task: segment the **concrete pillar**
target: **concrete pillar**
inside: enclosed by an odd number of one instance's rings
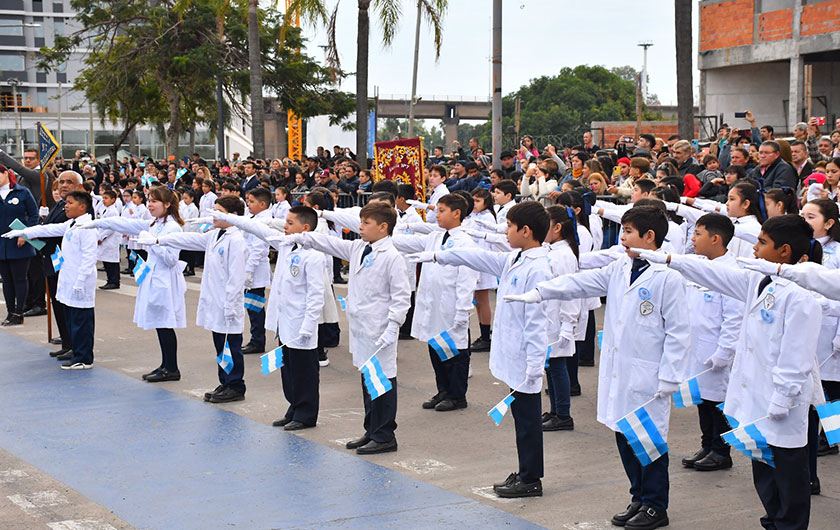
[[[804,70],[804,58],[800,55],[796,55],[790,59],[789,96],[789,103],[786,132],[792,131],[795,124],[801,120],[803,108],[803,102],[804,88],[803,84]]]
[[[457,115],[454,117],[444,117],[442,121],[444,125],[444,139],[446,152],[445,154],[454,149],[454,142],[458,140],[458,127],[460,119]]]

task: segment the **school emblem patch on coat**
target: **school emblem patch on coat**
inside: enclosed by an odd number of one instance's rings
[[[300,272],[300,268],[296,265],[291,265],[290,268],[290,273],[293,277],[297,277],[298,276]]]
[[[654,304],[648,300],[644,300],[640,305],[640,313],[642,316],[646,316],[650,314],[654,311]]]

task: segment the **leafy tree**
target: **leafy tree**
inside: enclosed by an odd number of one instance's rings
[[[376,141],[389,141],[398,138],[408,137],[408,120],[402,120],[395,118],[386,118],[381,126],[377,127]],[[426,150],[430,153],[435,145],[443,145],[443,133],[442,129],[434,125],[427,129],[422,120],[415,120],[414,127],[414,135],[423,137]]]

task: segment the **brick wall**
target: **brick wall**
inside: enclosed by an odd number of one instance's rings
[[[828,33],[836,31],[840,31],[840,0],[831,0],[814,4],[810,4],[803,6],[800,31],[802,36]]]
[[[700,6],[700,38],[699,49],[702,51],[753,44],[753,21],[754,5],[753,0],[732,0],[718,3]]]
[[[635,121],[629,121],[625,122],[592,122],[593,129],[603,127],[604,133],[604,140],[598,139],[598,144],[609,149],[623,136],[635,137]],[[678,123],[674,121],[650,122],[642,122],[641,130],[643,134],[652,134],[656,137],[661,138],[665,140],[672,135],[678,134]],[[695,137],[699,131],[695,129]]]
[[[772,41],[792,38],[793,16],[793,8],[764,13],[759,16],[759,41]]]

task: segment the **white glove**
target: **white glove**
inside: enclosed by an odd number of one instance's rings
[[[24,230],[10,230],[10,231],[2,235],[2,237],[10,239],[21,237],[24,237]]]
[[[235,308],[226,306],[224,310],[225,321],[229,322],[234,321],[236,318],[236,312]]]
[[[271,236],[267,237],[266,240],[278,246],[291,246],[295,244],[301,244],[303,239],[301,234],[293,234],[289,235],[277,234],[279,235]]]
[[[768,409],[767,414],[771,420],[776,421],[782,420],[789,416],[789,409],[778,405],[772,402],[771,402]]]
[[[540,366],[535,367],[528,365],[526,368],[526,383],[530,385],[530,384],[534,384],[541,383],[542,378],[544,373],[544,368]]]
[[[436,261],[435,258],[435,252],[431,251],[424,251],[420,252],[407,255],[406,258],[409,262],[414,263],[419,263],[432,262]]]
[[[134,237],[130,239],[134,241],[141,245],[147,245],[149,246],[157,244],[157,238],[148,231],[144,230]]]
[[[660,380],[657,391],[654,397],[657,398],[669,397],[675,393],[676,393],[679,388],[679,385],[675,383]]]
[[[216,210],[210,211],[211,222],[216,220],[232,224],[231,221],[232,218],[236,217],[234,214],[226,213]]]
[[[193,225],[210,224],[214,221],[212,217],[196,217],[198,218],[193,218],[185,220],[185,223],[188,224]]]
[[[396,343],[398,336],[398,327],[393,327],[390,323],[381,336],[376,340],[375,345],[378,349],[380,348],[384,348],[392,344]]]
[[[78,284],[73,286],[73,298],[77,300],[82,300],[84,297],[84,286]]]
[[[298,340],[302,342],[306,342],[311,338],[312,334],[313,333],[309,330],[300,329],[299,334]]]
[[[85,230],[98,228],[97,220],[91,220],[89,221],[81,222],[77,222],[74,226],[75,228]]]
[[[45,206],[41,206],[40,208],[39,206],[39,216],[41,217],[45,217],[49,214],[50,210],[49,208]]]
[[[777,263],[773,263],[762,259],[737,257],[737,262],[746,269],[759,272],[766,275],[777,275],[779,271],[780,265]]]
[[[244,287],[247,289],[251,289],[253,286],[253,272],[247,271],[245,275]]]
[[[468,235],[474,239],[483,240],[487,239],[486,238],[486,234],[488,233],[482,231],[466,228],[468,229],[464,229],[464,232]]]
[[[646,249],[632,248],[631,247],[630,252],[638,254],[639,258],[649,261],[651,263],[666,264],[669,256],[669,254]]]
[[[461,329],[462,328],[467,328],[469,325],[469,313],[462,311],[457,311],[454,318],[453,327]]]
[[[719,372],[724,370],[730,366],[730,360],[717,355],[713,355],[706,363],[711,363],[713,371]]]
[[[507,302],[537,303],[541,302],[543,300],[541,294],[537,289],[534,289],[518,295],[514,294],[510,295],[504,295],[503,299]]]
[[[677,211],[680,204],[676,203],[670,202],[665,201],[664,203],[666,207],[666,210],[670,211],[675,212]]]
[[[561,334],[557,343],[559,349],[564,349],[568,347],[571,343],[572,341],[573,340],[568,337],[564,336]]]

